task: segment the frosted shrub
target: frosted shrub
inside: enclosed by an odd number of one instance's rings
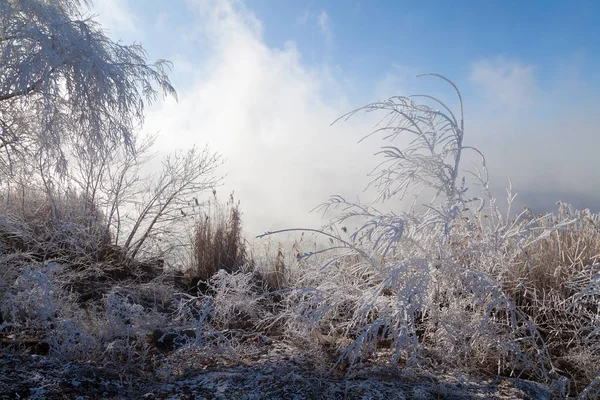
[[[317,232],[332,241],[329,260],[306,267],[286,297],[287,310],[278,319],[285,321],[287,335],[315,335],[340,350],[339,362],[348,362],[351,368],[366,359],[382,358],[392,363],[415,367],[424,362],[425,349],[450,366],[458,364],[466,368],[490,368],[499,373],[527,373],[542,379],[549,379],[552,366],[544,338],[526,313],[518,307],[503,286],[502,273],[514,259],[525,254],[522,249],[536,239],[536,220],[519,217],[513,222],[499,212],[489,192],[485,159],[478,150],[464,144],[464,129],[462,99],[456,86],[444,77],[433,74],[449,83],[456,92],[459,105],[458,115],[439,100],[427,95],[392,98],[385,102],[370,104],[345,116],[349,117],[360,111],[385,113],[379,124],[369,136],[379,134],[388,142],[379,154],[384,159],[373,172],[371,186],[378,191],[380,201],[401,200],[410,205],[403,211],[381,213],[374,205],[348,201],[336,195],[321,207],[323,213],[335,215],[327,228]],[[407,148],[398,148],[392,144],[400,135],[411,139]],[[357,225],[361,227],[345,235],[337,234],[339,227]],[[471,169],[464,170],[462,165],[467,156],[474,156]],[[425,201],[423,196],[432,193],[432,198]]]
[[[242,327],[251,328],[259,315],[259,300],[254,283],[254,275],[252,271],[241,271],[230,273],[224,270],[220,270],[209,280],[209,285],[214,293],[212,300],[213,316],[212,320],[214,325],[226,328]]]
[[[23,268],[22,274],[17,279],[1,306],[3,313],[8,321],[19,332],[30,332],[30,334],[39,335],[49,344],[50,354],[58,358],[70,360],[88,358],[89,354],[97,350],[98,343],[92,335],[88,334],[82,325],[83,313],[77,306],[73,297],[63,291],[60,285],[60,279],[63,268],[59,264],[51,263],[44,266]]]
[[[144,330],[151,320],[151,316],[146,313],[143,306],[134,303],[128,296],[118,292],[118,288],[107,295],[105,299],[106,306],[105,311],[105,319],[100,334],[105,344],[105,348],[104,355],[110,360],[123,361],[130,362],[145,358],[148,347],[145,338],[146,330]]]
[[[283,312],[272,317],[271,324],[281,323],[287,336],[336,350],[339,363],[347,363],[350,371],[362,361],[379,359],[412,369],[434,360],[442,365],[457,366],[466,371],[486,371],[509,376],[522,376],[556,384],[557,393],[598,393],[600,378],[598,351],[600,340],[598,304],[600,300],[600,215],[559,203],[558,212],[538,216],[525,207],[519,214],[512,211],[515,196],[509,186],[506,213],[501,213],[489,190],[485,158],[478,150],[465,145],[461,94],[447,78],[435,75],[449,82],[456,91],[460,109],[458,115],[439,100],[430,96],[394,97],[387,101],[368,105],[347,115],[351,116],[359,110],[385,113],[372,135],[381,134],[387,143],[379,154],[384,159],[373,172],[371,186],[377,190],[380,201],[404,200],[405,209],[386,213],[378,211],[374,205],[348,201],[335,195],[320,208],[333,219],[323,230],[291,229],[282,231],[312,231],[329,239],[332,247],[302,255],[302,267],[287,273],[289,290],[285,291]],[[411,137],[407,148],[396,147],[391,143],[401,135]],[[468,153],[478,159],[466,171],[462,166]],[[314,255],[326,255],[327,260],[314,260]],[[357,225],[357,231],[349,232],[344,227]]]
[[[131,333],[132,329],[146,328],[151,319],[142,305],[136,304],[132,298],[127,294],[119,293],[118,288],[106,296],[106,319],[111,328],[107,331],[113,336],[118,336]]]
[[[74,311],[72,305],[74,299],[63,293],[57,282],[57,277],[63,268],[54,262],[44,266],[34,267],[25,267],[13,286],[11,293],[7,295],[2,307],[4,315],[8,317],[15,325],[28,329],[47,329],[53,326],[56,321],[66,317],[74,316]]]
[[[64,319],[57,322],[55,328],[49,331],[46,338],[50,346],[50,355],[66,361],[79,360],[95,360],[101,349],[101,344],[98,339],[82,326],[82,321],[78,319]]]
[[[106,297],[105,305],[100,309],[89,305],[87,310],[82,309],[73,295],[64,290],[62,284],[71,272],[66,268],[54,262],[44,266],[26,267],[5,296],[1,306],[7,324],[12,326],[15,332],[37,336],[49,345],[50,355],[65,360],[87,360],[106,361],[115,360],[138,361],[144,358],[148,349],[146,338],[147,333],[167,322],[167,315],[157,312],[155,308],[146,309],[136,302],[136,295],[121,288],[114,288]]]

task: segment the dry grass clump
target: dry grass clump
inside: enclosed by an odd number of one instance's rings
[[[571,379],[573,392],[579,393],[600,374],[599,331],[598,327],[600,306],[600,299],[596,288],[600,270],[600,232],[598,228],[599,214],[593,214],[588,210],[577,210],[566,204],[559,203],[558,211],[552,214],[535,216],[526,209],[528,216],[538,230],[530,244],[523,249],[500,277],[505,291],[536,326],[543,338],[556,368]]]
[[[239,204],[234,201],[233,194],[225,205],[219,203],[215,194],[213,199],[209,200],[205,211],[200,212],[196,218],[193,235],[192,266],[185,272],[191,280],[208,281],[218,270],[224,270],[229,273],[236,272],[249,261],[242,232],[241,213],[239,209]]]
[[[0,240],[5,252],[30,252],[42,259],[50,259],[62,257],[77,257],[92,258],[100,252],[105,246],[109,244],[111,239],[106,220],[103,214],[89,197],[74,190],[68,189],[61,191],[44,191],[24,187],[19,190],[3,188],[0,192],[0,210],[2,229]]]
[[[541,298],[546,293],[550,291],[557,293],[566,298],[574,294],[572,289],[565,284],[569,279],[591,265],[596,264],[600,254],[600,231],[598,227],[598,215],[591,214],[589,210],[575,210],[569,205],[560,202],[558,210],[555,214],[533,216],[531,212],[526,210],[535,223],[535,228],[541,231],[536,241],[525,247],[522,256],[522,262],[508,272],[515,283],[515,287],[520,289],[519,281],[526,280],[531,286],[523,288],[522,292],[532,293],[532,296]],[[554,228],[560,222],[560,228]]]

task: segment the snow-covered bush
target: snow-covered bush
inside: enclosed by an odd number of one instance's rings
[[[422,365],[433,357],[437,362],[473,371],[487,370],[494,373],[526,376],[549,382],[563,374],[576,381],[577,391],[594,379],[598,368],[587,368],[585,379],[575,367],[566,372],[561,368],[566,357],[558,351],[560,347],[573,355],[597,348],[598,270],[594,257],[599,248],[595,228],[597,216],[581,215],[562,206],[556,215],[534,215],[527,209],[514,217],[510,210],[515,196],[508,190],[508,212],[501,212],[489,190],[485,158],[478,150],[464,144],[463,104],[459,91],[452,82],[441,76],[432,74],[448,82],[456,92],[459,106],[458,114],[435,97],[425,95],[393,98],[385,102],[374,103],[347,114],[346,119],[359,111],[385,113],[379,125],[369,136],[379,134],[388,142],[379,154],[384,159],[374,171],[371,185],[379,193],[378,200],[407,205],[403,209],[385,213],[378,211],[374,205],[348,201],[336,195],[321,207],[324,212],[333,214],[331,225],[317,232],[331,240],[330,257],[324,262],[307,262],[297,279],[289,279],[291,290],[286,292],[284,312],[272,318],[284,323],[286,334],[297,340],[316,340],[338,349],[338,363],[347,363],[350,368],[365,360],[377,358],[410,368]],[[394,139],[409,136],[410,142],[406,149],[393,146]],[[361,226],[355,232],[339,233],[339,226]],[[569,342],[563,331],[576,333],[578,343]]]
[[[71,304],[75,300],[67,294],[63,293],[57,281],[57,276],[61,271],[62,267],[54,262],[44,266],[32,267],[25,267],[13,286],[11,292],[6,296],[3,306],[3,314],[15,324],[28,329],[47,329],[54,326],[57,320],[66,317],[73,317]]]
[[[213,292],[212,301],[213,314],[212,323],[225,329],[234,328],[241,328],[252,330],[260,314],[260,307],[259,303],[260,297],[256,285],[256,277],[253,271],[239,271],[231,273],[221,269],[209,280],[209,286]]]
[[[97,339],[87,332],[84,325],[84,312],[76,304],[76,300],[71,294],[64,291],[61,286],[60,279],[63,267],[55,263],[51,263],[46,265],[34,267],[25,267],[9,292],[4,298],[0,308],[4,317],[15,332],[24,332],[40,336],[49,346],[50,354],[61,359],[86,359],[100,348]]]

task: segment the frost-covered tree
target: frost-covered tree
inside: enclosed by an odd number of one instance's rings
[[[93,19],[85,17],[82,10],[83,3],[78,0],[0,0],[0,142],[1,160],[4,167],[10,166],[16,154],[44,151],[59,160],[58,167],[65,166],[65,145],[74,137],[85,140],[89,146],[103,147],[109,143],[131,144],[132,131],[143,122],[144,105],[156,99],[160,90],[165,95],[176,95],[165,72],[171,65],[166,61],[160,60],[153,64],[148,63],[148,56],[140,44],[124,45],[111,40]]]

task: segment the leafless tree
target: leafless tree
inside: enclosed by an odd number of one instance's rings
[[[112,143],[131,145],[132,131],[143,122],[145,103],[155,100],[160,89],[164,94],[176,95],[165,72],[171,65],[162,59],[151,65],[147,61],[147,54],[139,44],[125,45],[111,41],[94,20],[83,16],[79,0],[0,0],[0,148],[4,167],[10,167],[12,158],[23,151],[42,148],[60,161],[56,166],[62,170],[66,165],[64,146],[72,138],[84,139],[87,146],[101,148]]]
[[[212,153],[206,147],[202,150],[194,147],[189,150],[178,152],[168,156],[164,159],[161,172],[146,185],[137,204],[136,218],[123,245],[131,257],[136,257],[145,244],[154,238],[165,238],[178,236],[175,230],[181,221],[186,219],[188,215],[184,210],[189,207],[192,199],[204,190],[215,187],[221,180],[215,176],[215,170],[221,163],[221,157]]]

